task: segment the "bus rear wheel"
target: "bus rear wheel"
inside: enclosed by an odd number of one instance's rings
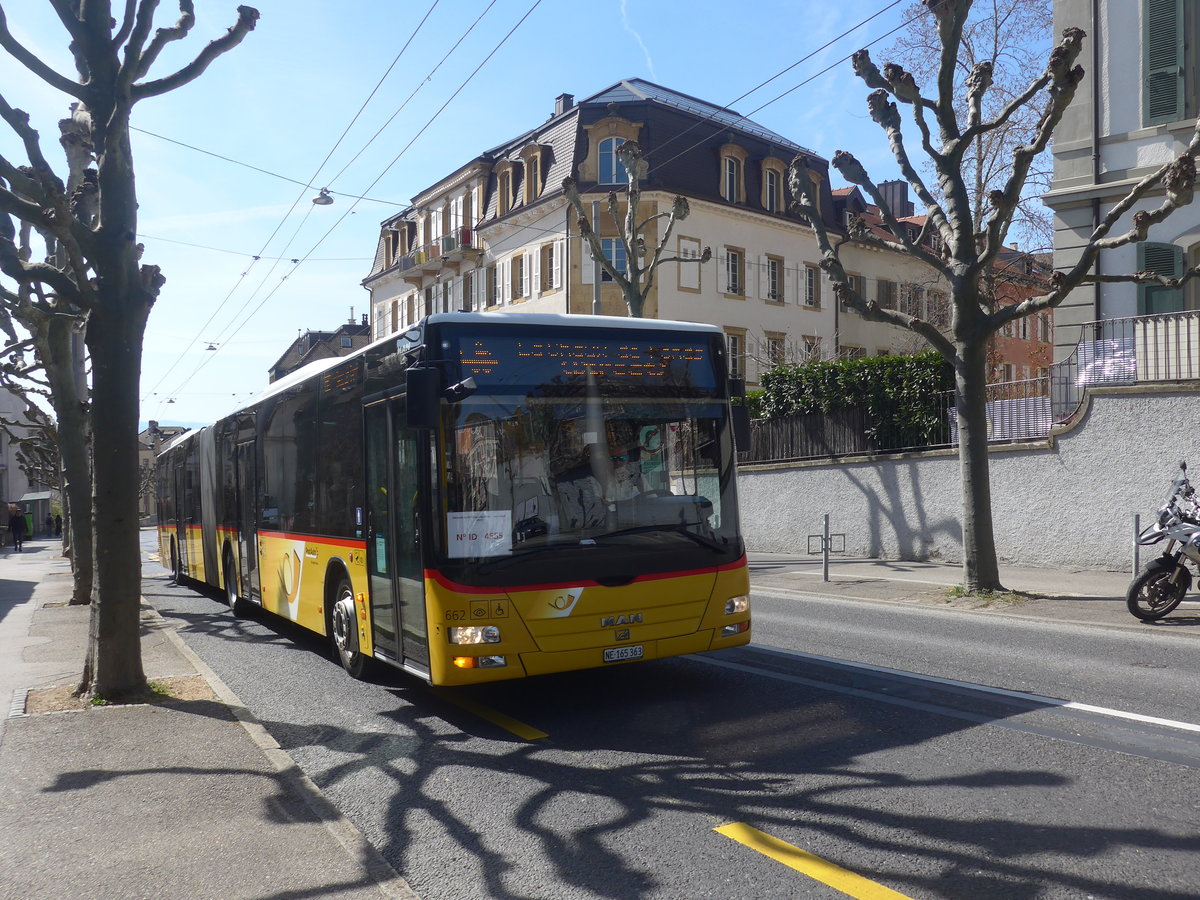
[[[333,595],[330,634],[333,648],[340,663],[350,676],[357,679],[363,679],[367,673],[369,660],[359,649],[357,619],[352,588],[348,579],[343,575],[338,582]]]
[[[235,566],[232,552],[227,548],[223,557],[223,573],[226,597],[232,615],[236,618],[244,616],[247,611],[246,602],[239,597],[237,587],[237,571]]]

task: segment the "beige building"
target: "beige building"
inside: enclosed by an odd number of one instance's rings
[[[755,385],[761,372],[780,362],[924,349],[922,340],[904,330],[866,320],[834,303],[830,285],[817,266],[818,251],[807,222],[792,209],[786,171],[795,155],[807,157],[827,226],[844,230],[854,192],[830,190],[827,162],[815,153],[728,110],[641,80],[624,80],[580,102],[561,94],[548,121],[466,163],[417,196],[410,207],[384,221],[374,264],[363,285],[370,291],[372,339],[399,332],[429,313],[462,310],[627,315],[618,286],[610,284],[591,256],[562,190],[563,178],[574,176],[610,259],[621,267],[623,254],[607,207],[609,191],[622,192],[627,179],[615,151],[624,140],[638,140],[650,167],[641,181],[641,219],[669,211],[676,194],[688,198],[691,215],[676,226],[666,255],[691,260],[712,249],[708,263],[671,262],[658,269],[645,312],[652,317],[716,324],[726,331],[732,367]],[[844,249],[842,258],[866,295],[919,314],[941,315],[946,296],[925,266],[890,249],[859,245]],[[897,203],[906,203],[907,184],[890,184]]]

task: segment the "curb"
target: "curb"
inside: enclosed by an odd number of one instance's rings
[[[285,783],[301,797],[326,829],[351,858],[361,865],[374,881],[381,894],[394,900],[421,900],[405,880],[364,836],[325,796],[319,788],[278,744],[262,724],[229,687],[178,635],[175,628],[143,599],[143,607],[162,623],[162,630],[180,653],[192,664],[234,716]]]

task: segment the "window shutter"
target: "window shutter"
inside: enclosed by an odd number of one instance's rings
[[[506,259],[501,263],[500,270],[498,274],[501,281],[501,302],[505,304],[511,303],[512,299],[511,259]]]
[[[1183,249],[1173,244],[1145,242],[1137,245],[1137,271],[1147,271],[1170,277],[1181,277],[1184,270]],[[1138,286],[1138,313],[1142,315],[1166,313],[1181,311],[1184,306],[1184,293],[1182,288],[1170,288],[1160,285],[1144,284]]]
[[[541,248],[539,248],[528,255],[527,262],[532,261],[532,277],[530,280],[530,289],[529,296],[536,296],[540,294],[542,284],[541,279],[541,261],[542,253]]]
[[[562,271],[565,252],[565,241],[560,239],[554,242],[553,275],[553,288],[557,290],[562,288]]]
[[[581,279],[582,284],[594,284],[595,266],[591,246],[589,242],[581,237],[580,242],[581,253],[580,251]]]
[[[798,302],[796,270],[795,266],[784,266],[784,299],[788,302]]]
[[[1143,78],[1143,125],[1151,125],[1179,120],[1184,117],[1184,91],[1183,0],[1145,0],[1143,10],[1144,15]]]

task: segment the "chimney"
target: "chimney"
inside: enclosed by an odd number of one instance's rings
[[[368,314],[364,313],[361,317],[361,325],[366,328],[369,324],[369,318]]]
[[[882,181],[879,185],[880,192],[897,218],[909,217],[914,215],[914,206],[908,198],[909,185],[905,180]]]
[[[558,96],[555,101],[555,115],[560,115],[573,107],[574,103],[574,98],[572,94],[564,93]]]

